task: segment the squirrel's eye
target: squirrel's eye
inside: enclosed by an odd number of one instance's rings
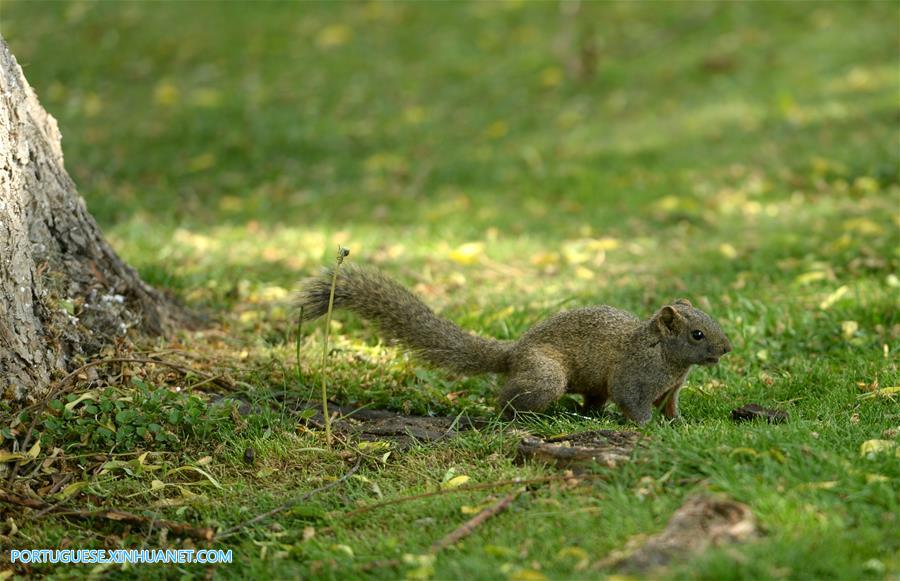
[[[698,330],[695,330],[691,332],[691,336],[694,340],[699,341],[703,339],[704,335],[702,331]]]

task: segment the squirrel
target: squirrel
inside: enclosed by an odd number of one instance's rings
[[[642,426],[651,419],[653,407],[661,408],[667,419],[678,417],[678,393],[692,365],[714,365],[733,348],[716,321],[683,298],[662,307],[646,321],[626,311],[604,305],[573,309],[556,314],[526,331],[517,341],[505,341],[477,336],[436,315],[422,300],[393,279],[374,269],[348,265],[337,272],[333,308],[349,310],[375,323],[383,334],[402,343],[426,362],[464,374],[500,373],[508,376],[497,397],[504,415],[511,418],[518,412],[542,412],[566,392],[582,394],[584,411],[600,412],[611,399],[629,419]],[[327,313],[334,271],[328,268],[322,275],[302,282],[296,301],[305,321],[313,320]]]

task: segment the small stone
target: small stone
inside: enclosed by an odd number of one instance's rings
[[[756,404],[747,404],[739,408],[732,410],[731,415],[732,419],[737,422],[754,420],[755,419],[764,419],[771,423],[784,423],[789,419],[789,415],[786,411],[765,408]]]

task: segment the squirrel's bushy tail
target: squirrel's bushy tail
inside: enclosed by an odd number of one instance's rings
[[[465,331],[450,321],[439,317],[415,295],[397,282],[376,270],[347,264],[339,269],[334,296],[334,309],[347,309],[376,324],[384,334],[401,342],[428,362],[466,374],[507,371],[509,355],[512,343],[477,336]],[[302,282],[296,305],[303,308],[303,316],[306,321],[315,319],[327,313],[333,270],[329,269],[319,276]]]

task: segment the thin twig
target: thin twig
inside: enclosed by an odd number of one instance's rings
[[[200,387],[209,383],[216,382],[220,380],[225,378],[225,374],[219,374],[221,375],[211,376],[197,383],[191,385],[190,387],[193,391]]]
[[[51,496],[56,493],[71,480],[74,478],[74,474],[70,472],[66,474],[55,483],[47,493],[48,496]]]
[[[271,510],[261,514],[229,528],[216,535],[216,540],[221,540],[233,535],[241,529],[250,525],[255,524],[279,513],[289,509],[301,502],[306,500],[316,494],[325,491],[338,485],[350,478],[360,467],[362,460],[362,456],[359,456],[354,466],[337,480],[328,484],[308,492],[297,498],[287,502]]]
[[[0,502],[4,502],[8,504],[21,506],[34,509],[44,509],[47,504],[40,500],[7,493],[0,490]]]
[[[524,487],[520,487],[486,508],[464,523],[447,535],[438,541],[432,544],[430,551],[434,554],[448,547],[453,545],[460,540],[469,535],[479,526],[490,518],[505,510],[518,496],[527,489]]]
[[[331,424],[331,420],[328,408],[327,381],[326,373],[330,331],[337,277],[340,266],[343,262],[344,258],[349,254],[349,250],[339,245],[335,267],[333,272],[325,324],[323,350],[321,369],[321,393],[325,426],[326,440],[329,447],[332,445]]]
[[[296,353],[296,367],[297,383],[298,387],[302,386],[301,350],[302,328],[304,316],[304,307],[302,304],[300,307],[295,339]]]
[[[211,541],[215,535],[215,531],[209,527],[195,527],[182,523],[166,520],[162,520],[118,510],[107,510],[105,511],[72,511],[53,513],[58,516],[66,516],[81,519],[101,518],[106,520],[123,522],[134,525],[165,528],[180,536],[184,536],[205,541]]]
[[[68,499],[64,499],[53,504],[49,504],[38,512],[33,515],[31,515],[30,520],[36,520],[46,515],[47,514],[56,510],[61,506],[66,503]]]
[[[80,510],[60,512],[53,512],[58,505],[51,505],[41,500],[10,494],[0,491],[0,501],[13,505],[39,510],[38,516],[42,516],[52,512],[53,516],[61,516],[82,519],[89,519],[98,518],[106,520],[122,522],[133,525],[148,526],[157,525],[168,529],[177,535],[190,537],[195,539],[208,541],[214,538],[214,529],[207,527],[195,527],[182,523],[166,520],[162,520],[119,510],[84,511]]]
[[[431,545],[428,553],[435,555],[469,535],[479,526],[489,519],[503,511],[521,494],[527,489],[523,486],[505,496],[496,502],[482,510],[473,517]],[[403,562],[399,559],[390,559],[370,562],[360,566],[360,571],[368,571],[379,568],[396,567]]]

